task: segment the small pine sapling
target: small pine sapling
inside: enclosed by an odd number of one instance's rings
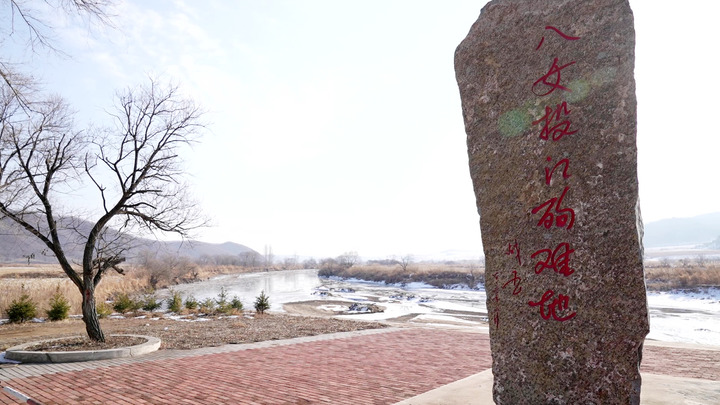
[[[123,314],[127,313],[127,312],[135,310],[137,305],[132,298],[130,298],[128,294],[123,292],[118,294],[113,301],[113,309],[117,312]]]
[[[217,304],[217,312],[221,313],[226,314],[232,311],[231,303],[228,300],[228,296],[226,288],[223,286],[218,296],[218,298],[214,300]]]
[[[200,305],[200,312],[207,314],[205,315],[210,315],[214,314],[215,310],[215,301],[211,298],[206,298],[206,299],[202,301],[199,305]]]
[[[185,308],[192,311],[193,310],[197,309],[199,304],[198,302],[193,295],[189,295],[185,300],[184,304]]]
[[[31,320],[36,317],[37,309],[37,305],[29,296],[25,291],[24,283],[21,287],[21,295],[19,299],[13,300],[7,311],[10,323],[21,323]]]
[[[112,306],[110,305],[106,302],[102,301],[97,304],[96,309],[99,318],[102,319],[106,318],[112,314],[113,310]]]
[[[158,302],[157,298],[154,293],[150,293],[152,294],[147,294],[144,298],[142,305],[142,309],[149,312],[152,312],[161,307],[161,302]]]
[[[49,321],[57,321],[67,319],[70,308],[69,302],[60,290],[60,286],[57,285],[55,293],[52,297],[50,301],[50,308],[46,311]]]
[[[244,308],[243,304],[239,297],[236,295],[234,295],[231,301],[231,307],[238,312],[243,310]]]
[[[262,290],[260,295],[256,298],[254,306],[257,313],[264,314],[264,312],[270,308],[270,306],[269,297],[265,295],[264,290]]]
[[[181,293],[176,291],[171,290],[172,296],[167,300],[168,310],[174,313],[179,313],[182,309],[183,305]]]

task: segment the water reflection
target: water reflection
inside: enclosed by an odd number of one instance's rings
[[[197,299],[201,301],[207,298],[216,298],[220,292],[223,286],[230,297],[238,296],[246,308],[252,308],[256,297],[263,291],[270,297],[271,311],[282,311],[282,303],[310,300],[314,298],[312,294],[321,283],[316,269],[301,270],[278,271],[235,275],[224,275],[200,282],[175,286],[173,290],[178,291],[185,297],[191,294]],[[160,294],[169,295],[166,289]]]

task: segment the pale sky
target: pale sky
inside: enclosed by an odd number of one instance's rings
[[[174,82],[208,111],[209,133],[185,156],[193,191],[215,226],[198,231],[198,239],[208,242],[234,241],[262,252],[268,244],[276,254],[324,257],[355,251],[364,259],[410,254],[420,257],[442,257],[444,251],[454,251],[461,257],[476,258],[482,255],[479,221],[467,165],[466,138],[453,66],[453,51],[467,33],[486,1],[367,0],[363,1],[157,1],[124,0],[114,9],[116,29],[92,28],[76,22],[54,21],[57,31],[56,45],[71,58],[42,51],[35,55],[15,55],[50,91],[63,95],[78,112],[78,125],[103,124],[115,90],[147,82],[148,74]],[[718,114],[720,87],[716,76],[720,34],[720,4],[703,0],[632,0],[636,32],[636,67],[640,196],[645,223],[671,217],[686,217],[719,211],[720,191],[716,180],[720,148],[719,131],[712,121]],[[79,195],[67,204],[86,199]]]

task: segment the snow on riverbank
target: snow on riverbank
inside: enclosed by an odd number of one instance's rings
[[[662,341],[681,342],[712,345],[720,345],[720,288],[703,288],[690,291],[648,292],[648,300],[650,312],[650,332],[647,338]]]

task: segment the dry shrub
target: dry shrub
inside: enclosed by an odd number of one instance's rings
[[[144,251],[139,258],[139,264],[137,267],[137,273],[146,280],[147,285],[153,290],[184,282],[189,282],[199,280],[199,274],[196,265],[193,260],[187,257],[169,254],[158,254],[154,252]]]

